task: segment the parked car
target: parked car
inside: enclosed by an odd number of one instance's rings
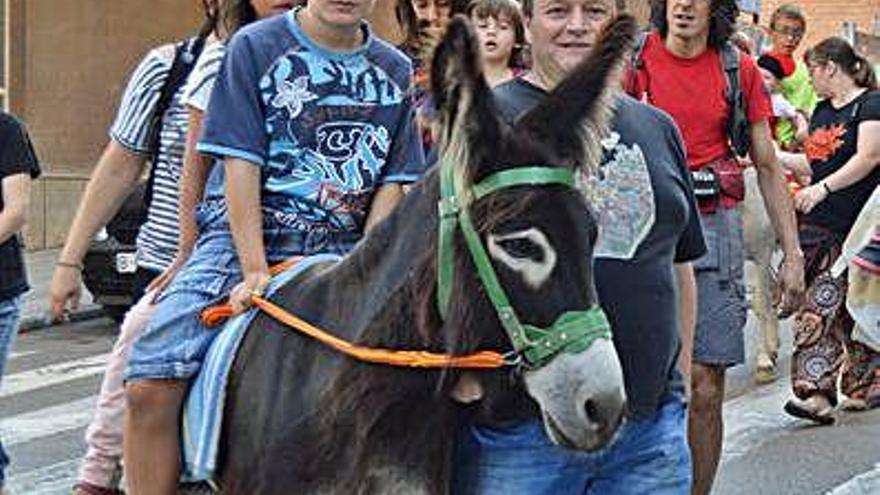
[[[141,182],[125,200],[120,210],[94,238],[83,260],[83,282],[93,297],[94,301],[102,306],[107,315],[120,323],[128,310],[135,302],[133,294],[134,275],[137,268],[135,243],[138,231],[145,218],[146,212],[144,201],[145,183]]]

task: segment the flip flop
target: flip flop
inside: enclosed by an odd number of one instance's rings
[[[830,425],[834,423],[835,419],[831,414],[833,409],[831,406],[821,411],[815,411],[798,403],[793,400],[786,401],[784,408],[785,412],[795,417],[810,420],[821,425]]]

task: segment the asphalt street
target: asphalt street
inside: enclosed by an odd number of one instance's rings
[[[814,494],[855,495],[880,494],[880,411],[839,414],[837,424],[830,427],[814,427],[783,414],[782,407],[788,393],[788,383],[785,377],[770,385],[758,387],[752,383],[749,365],[731,369],[725,410],[726,432],[722,464],[713,494],[718,495],[805,495]],[[96,319],[29,332],[19,337],[0,394],[0,431],[13,460],[8,487],[14,495],[66,495],[75,481],[77,468],[85,447],[83,436],[93,410],[104,365],[115,338],[116,328],[109,319]],[[790,347],[790,334],[783,332],[783,349]],[[754,325],[747,327],[747,340],[752,341]],[[782,370],[787,370],[787,358],[783,357]]]

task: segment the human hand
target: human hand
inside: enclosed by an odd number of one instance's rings
[[[826,198],[829,194],[824,183],[820,182],[820,183],[811,185],[802,189],[795,195],[794,202],[796,209],[804,213],[808,213],[818,204]]]
[[[251,299],[253,295],[262,295],[263,291],[268,285],[270,278],[270,274],[265,271],[254,272],[246,273],[242,281],[232,289],[229,298],[229,304],[232,309],[233,315],[237,315],[249,309],[251,305]]]
[[[800,305],[805,292],[804,265],[803,254],[799,253],[784,256],[778,275],[774,296],[774,305],[777,309],[777,317],[784,319],[791,315]]]
[[[82,290],[81,288],[82,278],[81,269],[77,264],[69,263],[59,263],[56,267],[49,287],[50,309],[52,320],[56,322],[64,320],[69,306],[70,311],[78,309]]]

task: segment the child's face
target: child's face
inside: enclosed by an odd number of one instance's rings
[[[774,51],[790,55],[792,55],[799,45],[804,35],[805,27],[799,19],[786,17],[779,17],[771,28],[770,36]]]
[[[311,15],[312,15],[323,24],[336,28],[351,29],[358,29],[362,21],[369,15],[372,10],[375,0],[348,0],[345,2],[339,2],[332,0],[308,0],[308,2],[303,2]]]
[[[512,21],[508,16],[502,15],[498,17],[489,16],[485,17],[472,17],[479,39],[483,57],[486,61],[505,64],[509,62],[515,43],[515,29]]]
[[[759,68],[760,74],[767,90],[771,92],[776,92],[779,88],[779,82],[775,76],[769,71],[763,68]]]

